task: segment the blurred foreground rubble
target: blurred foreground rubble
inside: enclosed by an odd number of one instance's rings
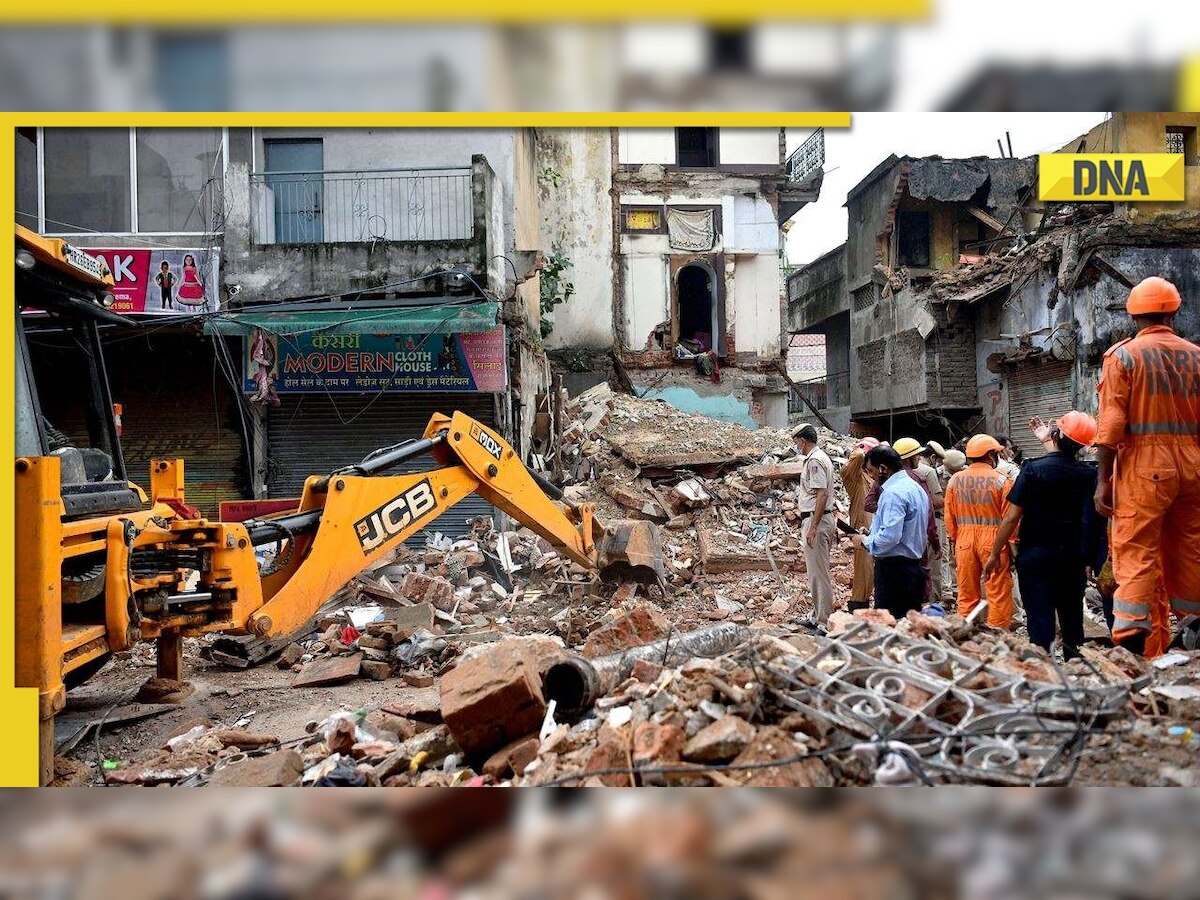
[[[811,792],[592,792],[504,791],[210,792],[146,793],[14,792],[0,811],[8,839],[0,850],[0,893],[12,897],[47,898],[200,896],[208,898],[409,897],[739,897],[958,897],[971,898],[1074,897],[1113,898],[1192,896],[1200,871],[1194,848],[1200,829],[1191,792],[1025,790],[986,791],[950,788],[937,791]]]
[[[560,465],[568,502],[595,502],[600,520],[642,516],[665,525],[666,584],[606,583],[525,529],[497,532],[488,519],[474,523],[470,539],[452,541],[432,533],[422,551],[406,548],[332,598],[304,638],[273,650],[296,695],[365,678],[382,682],[380,701],[308,717],[302,734],[255,733],[251,719],[193,724],[155,746],[145,746],[100,773],[108,783],[211,785],[660,785],[807,786],[944,783],[1055,785],[1077,782],[1191,784],[1189,759],[1200,733],[1200,653],[1177,653],[1174,666],[1150,665],[1117,648],[1087,645],[1082,659],[1060,664],[1017,634],[997,632],[959,618],[911,614],[899,624],[883,611],[835,612],[825,637],[799,624],[808,610],[792,490],[799,463],[789,435],[686,415],[666,405],[612,393],[601,385],[566,405],[572,419]],[[832,559],[840,605],[852,580],[850,552],[842,543]],[[853,440],[824,431],[821,441],[839,468]],[[158,712],[160,704],[109,717],[99,728]],[[202,652],[224,660],[219,638]],[[835,504],[843,517],[848,503],[839,484]],[[1143,760],[1126,770],[1129,753]]]

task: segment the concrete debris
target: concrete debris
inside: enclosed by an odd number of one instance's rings
[[[316,659],[304,665],[292,684],[293,688],[322,686],[342,683],[358,676],[363,658],[362,653],[339,656],[332,656]]]
[[[278,646],[273,678],[291,680],[309,718],[313,701],[331,704],[327,720],[310,722],[298,743],[294,729],[251,728],[248,719],[175,723],[181,729],[104,767],[103,780],[121,784],[606,785],[820,786],[913,783],[1058,784],[1098,777],[1095,761],[1077,767],[1081,752],[1127,761],[1146,755],[1120,735],[1179,750],[1142,776],[1143,783],[1179,782],[1200,723],[1200,652],[1176,650],[1153,666],[1121,649],[1087,643],[1079,659],[1057,662],[1016,633],[1002,633],[957,617],[911,613],[899,622],[882,610],[847,611],[852,564],[848,541],[838,541],[831,556],[836,608],[824,636],[800,627],[811,608],[800,547],[794,483],[801,462],[787,433],[709,420],[601,387],[565,404],[570,426],[557,463],[568,502],[594,504],[599,521],[636,517],[662,521],[666,583],[606,582],[524,527],[501,530],[482,519],[462,541],[432,534],[422,550],[404,550],[357,578],[327,604],[306,633]],[[821,442],[839,470],[855,441],[821,430]],[[173,696],[184,688],[154,680],[145,687],[156,698]],[[841,515],[849,506],[838,482],[832,500]]]
[[[210,787],[277,787],[290,786],[297,783],[303,771],[301,755],[293,749],[285,749],[262,757],[250,758],[228,765],[214,772],[209,782]]]

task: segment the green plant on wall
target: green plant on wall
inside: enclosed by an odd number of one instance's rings
[[[574,284],[565,278],[564,273],[572,266],[569,258],[560,251],[555,249],[548,258],[540,273],[540,329],[543,339],[553,331],[553,321],[547,317],[555,307],[567,301],[574,293]]]
[[[553,188],[558,188],[560,184],[562,176],[560,172],[551,166],[547,165],[541,168],[536,175],[543,186],[548,185]]]

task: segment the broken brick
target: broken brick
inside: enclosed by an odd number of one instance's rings
[[[584,773],[601,772],[611,769],[628,769],[629,761],[623,748],[617,741],[609,739],[600,744],[592,750],[584,767]],[[605,773],[597,776],[603,785],[611,787],[632,786],[631,775],[626,771]]]
[[[757,765],[779,761],[781,765],[750,769],[731,770],[729,774],[744,785],[758,787],[833,787],[832,773],[819,757],[797,756],[802,752],[788,734],[778,727],[768,726],[759,728],[747,747],[733,760],[734,766]]]
[[[279,787],[290,786],[296,783],[303,771],[302,759],[299,753],[291,749],[285,749],[260,757],[253,757],[217,770],[211,777],[208,784],[213,787]]]
[[[360,675],[369,679],[380,681],[385,680],[391,676],[392,672],[392,666],[390,662],[376,660],[364,659],[360,666]]]
[[[353,679],[358,676],[363,657],[362,653],[355,653],[351,655],[334,656],[315,660],[305,665],[292,683],[292,687],[311,687],[332,685]]]
[[[282,669],[290,668],[297,663],[306,651],[303,645],[298,643],[293,643],[284,648],[277,661],[277,666]]]
[[[409,689],[405,688],[398,691],[382,708],[386,712],[419,721],[435,724],[442,721],[442,700],[437,689],[429,688]]]
[[[643,659],[639,659],[634,662],[629,675],[636,680],[648,684],[653,684],[657,682],[663,671],[663,667],[656,663]]]
[[[539,740],[537,736],[529,736],[514,741],[492,754],[482,766],[481,772],[492,777],[498,781],[513,776],[522,774],[526,766],[536,758],[539,750]]]
[[[386,651],[392,649],[392,642],[389,638],[365,635],[358,638],[358,645],[360,649],[372,649]]]
[[[686,738],[684,733],[678,726],[671,724],[659,724],[647,721],[639,724],[634,731],[632,753],[634,764],[638,766],[655,765],[666,765],[678,762],[682,754]]]
[[[400,590],[401,595],[415,603],[426,602],[439,609],[448,612],[454,608],[454,585],[444,578],[412,572],[406,574]]]
[[[683,757],[692,762],[725,762],[737,756],[747,745],[755,734],[755,729],[741,718],[731,715],[726,715],[701,730],[691,738],[683,749]]]
[[[589,636],[582,649],[582,655],[588,658],[594,658],[653,642],[666,635],[670,627],[664,616],[657,610],[645,603],[638,603],[615,621],[598,629]]]
[[[443,720],[462,749],[469,754],[489,753],[509,742],[537,730],[545,714],[545,705],[537,671],[519,647],[506,643],[500,643],[463,662],[442,676],[440,684],[441,713]]]

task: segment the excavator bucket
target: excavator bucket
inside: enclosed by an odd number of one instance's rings
[[[604,532],[598,547],[598,564],[601,576],[609,580],[628,579],[666,586],[666,573],[662,550],[663,543],[660,529],[655,523],[639,520],[615,520],[604,523]]]

